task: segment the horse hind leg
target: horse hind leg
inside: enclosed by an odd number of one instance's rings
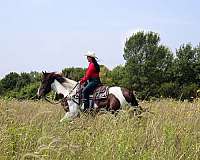
[[[95,101],[95,105],[96,105],[95,109],[96,113],[105,113],[105,111],[108,111],[114,114],[115,112],[116,114],[116,111],[120,109],[120,101],[116,98],[114,94],[110,93],[112,94],[109,94],[106,100],[103,100]]]
[[[137,107],[139,106],[138,102],[134,94],[132,94],[134,93],[129,90],[125,88],[120,89],[122,90],[122,93],[127,103],[128,103],[132,106]]]
[[[113,114],[115,114],[118,109],[119,111],[120,107],[120,102],[114,94],[109,94],[108,99],[108,104],[107,109]]]
[[[126,88],[122,88],[122,92],[124,97],[128,104],[130,104],[133,108],[134,115],[142,115],[140,114],[144,111],[142,107],[139,105],[138,100],[137,100],[135,95],[134,94],[134,93],[127,89]]]

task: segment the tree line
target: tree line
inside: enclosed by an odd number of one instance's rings
[[[102,65],[100,75],[102,82],[106,85],[113,86],[115,85],[125,87],[136,91],[138,98],[142,100],[148,100],[152,98],[161,98],[159,97],[177,99],[181,100],[195,98],[200,88],[200,45],[194,46],[190,43],[182,44],[174,53],[166,46],[160,43],[160,37],[158,33],[141,31],[133,34],[131,37],[126,39],[123,56],[125,61],[125,65],[120,65],[111,70],[109,70],[106,66]],[[38,72],[20,73],[11,72],[0,80],[0,96],[4,98],[29,99],[35,95],[41,79],[42,74]],[[62,69],[62,73],[67,77],[77,81],[84,75],[86,68],[76,68],[75,67]],[[112,56],[118,56],[117,54]]]

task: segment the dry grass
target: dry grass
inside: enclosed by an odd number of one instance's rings
[[[177,159],[183,160],[200,159],[200,101],[192,103],[184,102],[179,102],[171,100],[163,100],[155,102],[146,102],[141,104],[141,106],[149,109],[154,114],[147,112],[142,114],[140,118],[133,116],[130,111],[121,111],[116,118],[108,113],[93,117],[83,114],[72,122],[59,123],[59,121],[64,114],[61,106],[55,106],[42,102],[35,102],[25,101],[21,102],[15,101],[8,101],[0,100],[0,160],[9,159],[7,160],[30,159],[56,160],[71,159],[84,159],[88,160],[93,159],[146,159],[170,160]]]

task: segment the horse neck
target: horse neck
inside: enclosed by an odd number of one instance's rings
[[[72,91],[76,85],[78,83],[76,81],[66,78],[65,77],[65,82],[62,83],[62,84],[68,91]]]
[[[74,88],[76,86],[77,82],[69,79],[67,78],[63,78],[66,80],[62,83],[61,83],[56,80],[54,80],[54,83],[52,85],[52,89],[59,94],[63,94],[64,96],[65,97],[70,95],[68,94],[74,94],[76,92],[77,88],[78,87]]]
[[[61,84],[61,83],[56,80],[54,80],[54,81],[51,86],[51,87],[55,92],[59,94],[63,94],[64,96],[65,97],[69,95],[69,89],[68,89]]]

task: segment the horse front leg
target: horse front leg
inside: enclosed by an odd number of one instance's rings
[[[69,120],[70,121],[77,117],[79,117],[80,113],[79,111],[79,107],[78,104],[77,104],[70,100],[68,100],[67,103],[68,105],[67,106],[63,106],[63,107],[66,112],[64,116],[60,121],[61,122],[63,122],[65,120]]]

